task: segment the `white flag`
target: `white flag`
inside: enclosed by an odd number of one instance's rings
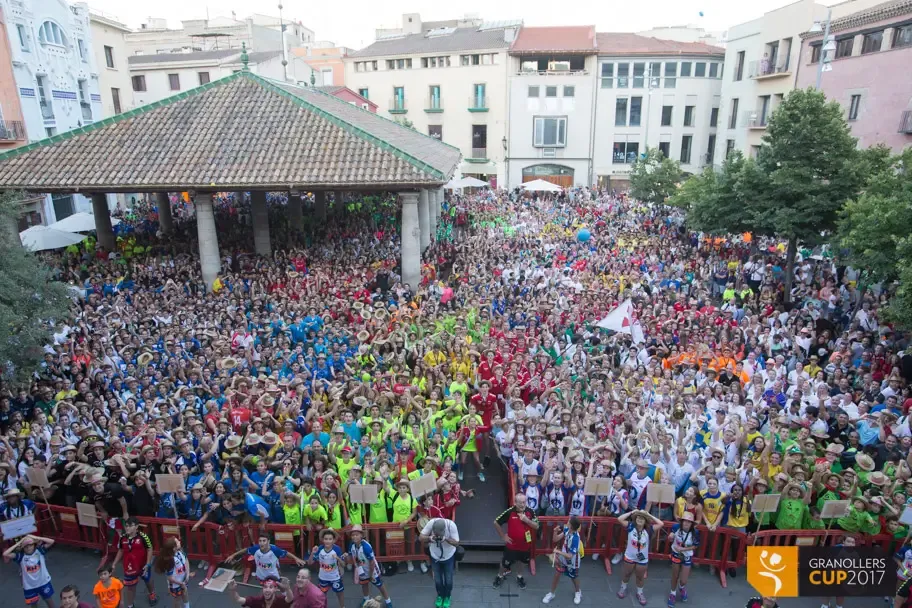
[[[633,306],[630,299],[627,299],[597,323],[597,327],[621,333],[631,334],[634,321],[633,318]]]

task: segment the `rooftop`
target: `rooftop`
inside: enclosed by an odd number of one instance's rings
[[[511,47],[510,52],[514,54],[530,54],[556,52],[563,53],[593,54],[597,53],[596,34],[594,26],[557,26],[553,27],[523,27]]]
[[[451,32],[443,35],[436,35],[431,31],[376,41],[363,49],[351,52],[347,57],[360,58],[441,53],[508,48],[510,44],[505,38],[505,29],[482,29],[475,27],[455,29]]]
[[[201,51],[186,53],[164,53],[144,55],[133,55],[128,57],[128,64],[133,67],[151,64],[198,62],[224,63],[228,64],[241,62],[242,49],[224,49],[226,50]],[[255,64],[282,55],[282,51],[278,50],[247,53],[249,64]]]
[[[139,192],[195,190],[269,190],[353,188],[372,189],[415,188],[445,184],[452,176],[460,160],[460,150],[325,93],[264,78],[245,70],[210,83],[114,117],[0,154],[0,189],[21,189],[36,192]]]
[[[912,0],[894,0],[876,5],[870,8],[853,13],[832,21],[829,28],[832,33],[860,27],[896,17],[912,14]],[[804,32],[800,37],[805,38],[823,37],[823,32],[818,33]]]
[[[681,42],[661,39],[630,33],[613,33],[597,33],[597,40],[598,54],[603,55],[621,56],[640,55],[652,56],[679,55],[703,55],[724,57],[726,49],[701,43]]]

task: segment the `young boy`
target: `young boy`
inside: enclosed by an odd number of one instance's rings
[[[351,543],[349,549],[350,560],[355,569],[356,580],[361,584],[365,604],[370,599],[369,592],[369,585],[373,584],[381,593],[388,608],[392,608],[392,603],[381,577],[381,571],[372,547],[363,537],[363,527],[355,524],[351,529]]]
[[[39,599],[43,599],[49,608],[55,608],[54,593],[50,575],[46,566],[45,553],[54,543],[53,539],[30,535],[26,535],[5,551],[2,556],[7,559],[14,559],[20,566],[25,602],[26,606],[33,606],[38,603]]]
[[[133,608],[138,583],[141,578],[147,588],[150,607],[155,605],[158,600],[154,590],[154,584],[151,578],[151,567],[153,560],[152,542],[147,535],[139,532],[138,519],[129,516],[124,522],[124,533],[119,540],[117,553],[111,567],[116,570],[117,565],[123,559],[124,576],[123,583],[125,590],[125,603],[128,608]]]
[[[568,524],[560,528],[555,528],[553,538],[555,545],[560,542],[560,548],[554,550],[554,562],[555,572],[550,591],[544,596],[542,603],[549,604],[555,597],[555,593],[562,574],[570,579],[575,589],[574,604],[580,604],[582,599],[580,586],[578,578],[582,549],[582,542],[579,534],[580,522],[576,516],[570,516]]]
[[[280,579],[279,569],[279,559],[289,556],[300,566],[304,566],[307,562],[270,543],[268,533],[261,531],[258,537],[258,544],[248,548],[240,550],[230,556],[226,561],[230,562],[245,553],[253,558],[255,565],[255,576],[261,585],[269,578]]]
[[[94,585],[93,594],[96,599],[98,608],[123,608],[123,596],[122,592],[124,585],[121,581],[113,576],[113,566],[105,564],[98,568],[97,572],[100,580]]]
[[[347,556],[340,547],[335,544],[338,535],[333,529],[324,529],[319,536],[323,545],[314,547],[310,556],[310,562],[318,564],[319,568],[319,573],[318,577],[320,589],[326,594],[331,590],[336,593],[340,608],[344,608],[344,586],[342,576]]]

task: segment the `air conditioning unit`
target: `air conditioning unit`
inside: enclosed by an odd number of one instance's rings
[[[538,72],[538,62],[523,62],[521,68],[521,72]]]
[[[570,71],[570,61],[553,61],[549,63],[548,71]]]

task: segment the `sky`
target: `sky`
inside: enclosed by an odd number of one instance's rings
[[[598,31],[638,31],[660,26],[695,25],[711,32],[723,31],[734,25],[756,18],[766,12],[789,4],[793,0],[754,0],[747,2],[728,0],[638,0],[623,2],[616,0],[589,1],[573,0],[461,0],[458,7],[443,7],[425,0],[349,0],[341,2],[306,2],[302,0],[283,0],[283,16],[299,21],[316,33],[316,40],[328,40],[340,45],[358,49],[373,43],[375,27],[400,27],[402,14],[418,12],[424,21],[451,19],[473,14],[486,20],[522,19],[527,26],[596,24]],[[179,27],[180,20],[211,17],[230,16],[234,10],[239,18],[255,12],[277,16],[279,0],[273,3],[242,0],[157,0],[151,4],[118,0],[86,0],[93,9],[115,17],[135,29],[150,16],[167,19],[169,27]],[[821,4],[833,4],[836,0],[824,0]]]

